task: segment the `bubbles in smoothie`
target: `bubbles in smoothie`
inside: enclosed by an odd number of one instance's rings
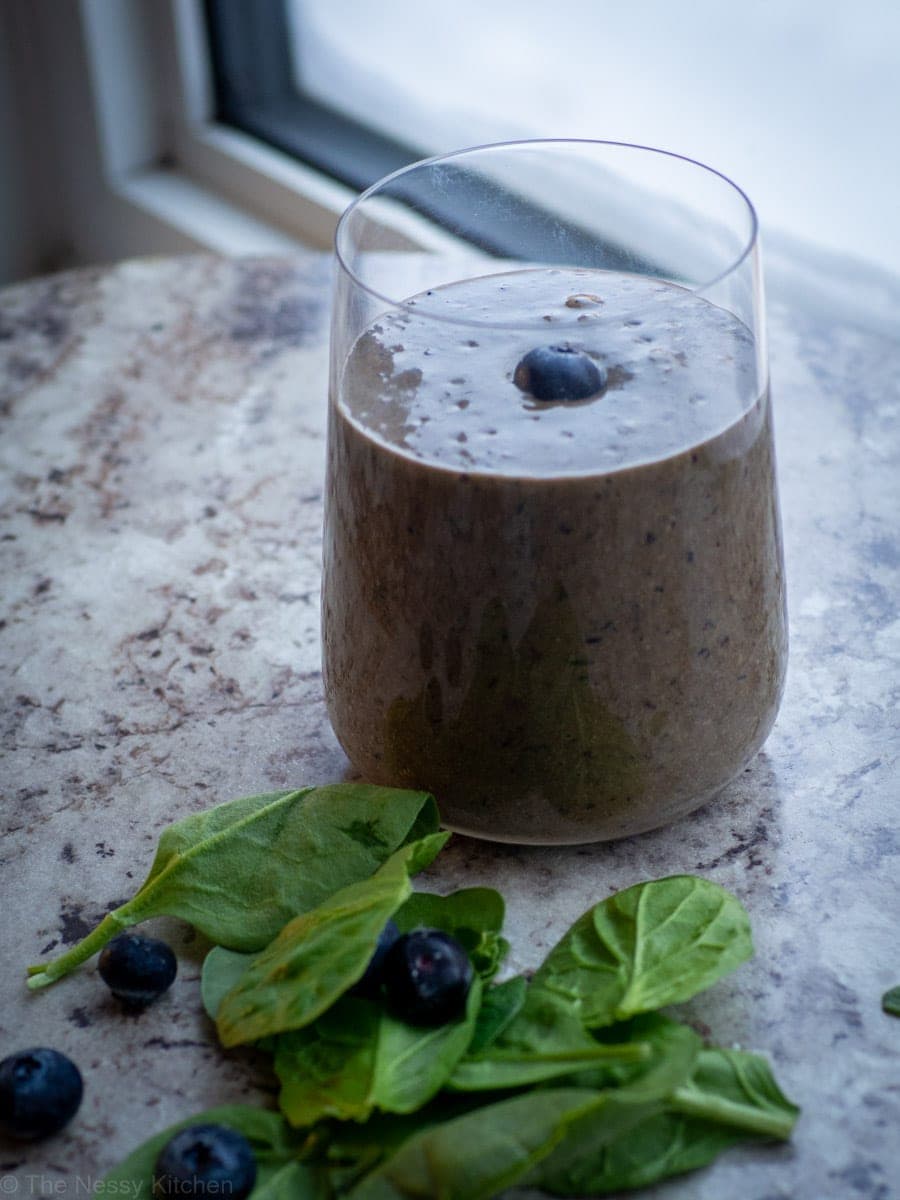
[[[410,300],[403,310],[380,317],[356,342],[346,363],[339,399],[346,416],[370,436],[424,462],[448,468],[510,475],[551,476],[611,470],[668,457],[708,439],[737,421],[758,399],[754,344],[748,330],[733,315],[682,288],[654,279],[602,271],[544,268],[486,276],[430,290]],[[609,374],[608,386],[602,394],[585,400],[544,403],[521,391],[512,380],[518,363],[534,348],[562,344],[584,352]],[[502,327],[482,323],[468,329],[458,323],[474,316],[480,323],[495,317]]]

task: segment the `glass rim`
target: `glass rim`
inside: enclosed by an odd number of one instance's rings
[[[749,218],[749,235],[741,250],[726,267],[712,278],[697,285],[684,286],[685,290],[698,295],[720,283],[742,266],[759,242],[759,221],[755,207],[744,189],[723,172],[687,155],[643,144],[604,139],[546,137],[482,143],[449,152],[436,154],[407,164],[380,178],[353,199],[339,218],[333,238],[333,250],[337,264],[350,280],[370,297],[396,310],[410,311],[440,323],[465,327],[484,327],[485,323],[466,318],[425,311],[409,302],[415,297],[394,298],[365,282],[350,265],[341,249],[342,236],[361,206],[392,182],[423,168],[487,151],[539,146],[572,147],[611,147],[654,154],[688,164],[716,177],[742,201]],[[523,329],[522,322],[490,322],[492,328]]]

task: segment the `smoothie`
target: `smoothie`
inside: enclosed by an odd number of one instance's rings
[[[733,315],[668,282],[608,272],[541,268],[482,277],[426,292],[382,317],[359,337],[332,385],[323,597],[325,687],[333,728],[356,768],[370,781],[431,789],[449,826],[484,838],[535,843],[581,842],[623,836],[664,824],[705,802],[742,768],[768,735],[780,701],[786,658],[784,589],[769,402],[749,332]],[[577,359],[594,393],[555,399],[527,368],[536,349]]]

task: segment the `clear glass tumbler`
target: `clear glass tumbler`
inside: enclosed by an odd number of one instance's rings
[[[538,141],[481,147],[415,164],[371,187],[343,215],[336,237],[337,273],[333,316],[322,612],[326,697],[334,730],[356,769],[369,781],[433,790],[447,826],[474,836],[521,843],[575,843],[626,836],[670,822],[707,801],[744,767],[766,738],[779,706],[786,664],[786,618],[756,217],[747,197],[720,173],[677,155],[614,142]]]

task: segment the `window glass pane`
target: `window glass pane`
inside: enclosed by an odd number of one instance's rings
[[[895,0],[861,0],[850,7],[813,0],[762,0],[756,5],[723,4],[721,0],[693,0],[689,6],[650,0],[623,5],[600,0],[575,6],[534,0],[459,0],[441,5],[413,0],[288,0],[297,84],[319,99],[428,153],[510,137],[569,136],[634,141],[684,153],[725,171],[750,193],[766,226],[842,250],[853,250],[900,270],[900,226],[895,217],[900,181],[895,128],[900,105],[900,7]]]

